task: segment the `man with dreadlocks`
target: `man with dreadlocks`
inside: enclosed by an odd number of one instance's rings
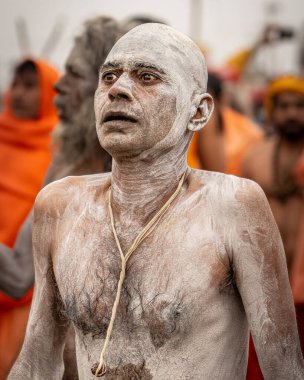
[[[66,71],[56,85],[57,95],[55,102],[59,113],[60,121],[54,135],[54,140],[57,146],[58,151],[49,169],[45,184],[68,175],[88,174],[109,171],[111,167],[111,159],[108,153],[100,147],[95,127],[94,104],[94,94],[98,81],[99,68],[120,34],[120,28],[114,19],[106,17],[98,17],[86,22],[82,34],[77,37],[71,52],[66,62]],[[13,249],[0,243],[0,289],[10,296],[16,298],[21,298],[34,283],[34,270],[32,258],[32,212],[22,226]]]

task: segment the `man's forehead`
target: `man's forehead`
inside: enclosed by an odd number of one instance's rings
[[[184,69],[187,64],[188,58],[177,52],[170,52],[170,46],[166,50],[163,45],[164,44],[151,43],[140,40],[139,43],[134,44],[134,39],[131,39],[131,43],[129,44],[129,40],[126,39],[115,46],[109,54],[102,68],[103,69],[107,67],[119,68],[123,68],[131,70],[141,68],[139,67],[148,68],[164,74],[168,74],[173,71],[180,71]]]
[[[287,91],[289,90],[282,92],[277,94],[274,98],[275,100],[280,101],[303,101],[304,99],[304,94],[294,91]]]
[[[119,62],[125,65],[143,62],[154,66],[160,71],[161,70],[170,76],[178,76],[188,81],[190,77],[198,83],[200,87],[205,88],[207,75],[204,58],[197,45],[186,36],[170,27],[159,24],[144,24],[133,29],[118,40],[112,49],[107,58],[105,63],[115,62]]]

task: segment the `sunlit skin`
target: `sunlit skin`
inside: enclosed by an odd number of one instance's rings
[[[185,36],[166,26],[155,24],[148,24],[133,29],[117,42],[101,69],[99,83],[95,96],[96,128],[102,145],[113,157],[113,171],[109,174],[67,178],[50,185],[41,192],[36,202],[33,240],[37,284],[25,344],[9,379],[60,379],[62,375],[62,349],[67,326],[71,323],[75,326],[79,379],[94,379],[91,369],[99,359],[111,313],[121,266],[119,253],[111,230],[107,200],[110,185],[115,226],[122,248],[126,252],[138,234],[174,191],[181,176],[186,173],[185,181],[179,195],[153,232],[138,248],[128,262],[127,271],[113,332],[106,356],[107,371],[103,379],[245,379],[249,326],[252,331],[265,379],[302,379],[304,374],[284,255],[278,231],[262,191],[252,182],[216,173],[192,170],[187,167],[186,156],[193,130],[201,129],[210,118],[212,99],[206,92],[206,66],[198,47]]]
[[[17,74],[15,76],[12,83],[10,93],[11,93],[12,111],[14,116],[19,119],[37,119],[39,115],[40,103],[40,89],[38,73],[33,71],[24,71],[23,73]]]
[[[304,97],[301,93],[286,91],[277,95],[275,99],[270,121],[275,131],[274,135],[258,144],[250,151],[245,159],[243,167],[243,175],[247,178],[253,179],[262,187],[267,197],[281,234],[284,245],[288,267],[289,271],[293,264],[294,254],[298,236],[299,226],[299,222],[302,211],[303,203],[303,198],[299,186],[297,191],[288,195],[281,200],[274,191],[274,176],[278,176],[283,179],[282,189],[284,190],[284,183],[292,186],[292,182],[296,183],[294,177],[294,168],[296,163],[303,151],[304,147]],[[275,148],[280,141],[280,151],[275,164]],[[279,170],[274,170],[274,163]]]

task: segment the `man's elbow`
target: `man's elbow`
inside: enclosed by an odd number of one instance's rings
[[[27,292],[31,289],[34,284],[34,273],[28,274],[27,275],[20,273],[19,275],[17,274],[14,278],[10,285],[8,286],[4,289],[3,290],[7,295],[16,300],[18,300],[25,296]]]

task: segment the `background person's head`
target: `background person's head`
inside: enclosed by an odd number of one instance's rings
[[[192,135],[189,131],[197,130],[206,124],[209,118],[213,103],[211,97],[206,93],[207,83],[207,70],[203,55],[197,45],[186,36],[170,27],[164,25],[148,23],[135,28],[119,39],[109,54],[100,75],[100,80],[95,97],[95,109],[97,124],[97,129],[102,146],[112,154],[128,154],[136,155],[144,153],[149,154],[151,149],[159,152],[172,147],[181,142],[185,149]],[[128,120],[123,120],[123,115],[113,115],[119,111],[125,113],[125,118],[133,119],[133,125],[127,125]]]
[[[16,118],[21,119],[37,119],[39,115],[40,107],[40,101],[41,91],[40,87],[39,78],[36,66],[34,62],[30,60],[26,60],[21,63],[16,67],[10,89],[11,99],[11,105],[12,113]]]
[[[64,156],[66,161],[73,162],[80,157],[95,155],[97,149],[101,150],[96,133],[93,100],[95,91],[98,81],[99,68],[104,61],[109,52],[120,35],[120,30],[118,24],[114,19],[102,16],[86,21],[82,34],[76,37],[74,45],[67,59],[65,66],[65,73],[57,83],[55,88],[58,92],[55,102],[61,122],[55,131],[54,138]]]
[[[269,86],[266,96],[266,112],[267,110],[269,120],[274,130],[278,135],[287,140],[296,141],[304,138],[304,79],[296,76],[282,76],[273,81]]]

